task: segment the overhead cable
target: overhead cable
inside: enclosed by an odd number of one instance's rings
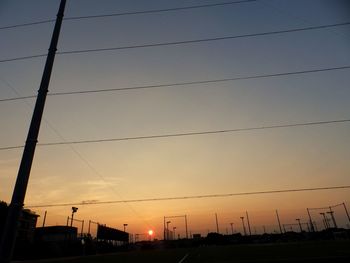
[[[112,51],[116,51],[133,49],[146,48],[168,46],[172,46],[193,44],[217,41],[230,40],[234,39],[255,37],[266,36],[280,34],[292,33],[305,31],[325,29],[338,27],[343,26],[350,25],[350,22],[343,22],[345,23],[340,23],[323,25],[306,27],[302,27],[283,30],[270,31],[266,32],[245,34],[225,36],[219,37],[207,38],[187,40],[179,41],[165,42],[145,44],[133,45],[113,47],[100,48],[90,49],[85,49],[65,51],[61,51],[56,53],[58,55],[79,54]],[[25,60],[34,58],[45,57],[47,54],[39,54],[35,55],[4,59],[0,60],[0,63],[8,62],[13,61]]]
[[[350,122],[350,119],[339,119],[337,120],[332,120],[312,122],[296,123],[283,124],[267,126],[252,127],[231,129],[220,130],[204,131],[195,132],[177,133],[169,134],[151,135],[131,137],[110,138],[91,140],[64,141],[58,142],[39,143],[37,146],[53,146],[64,145],[79,144],[98,143],[109,142],[124,141],[135,140],[150,139],[169,138],[173,137],[196,136],[201,135],[220,134],[238,132],[258,130],[274,129],[279,128],[286,128],[306,126],[310,126],[330,124],[343,123]],[[0,148],[0,150],[7,150],[23,148],[25,146],[9,146]]]
[[[159,84],[146,85],[127,87],[115,88],[105,89],[87,90],[64,92],[58,92],[48,93],[48,97],[49,96],[76,95],[98,93],[133,90],[148,89],[161,88],[178,86],[182,86],[204,84],[227,82],[241,80],[258,79],[263,78],[278,77],[292,75],[296,75],[314,73],[332,71],[339,70],[350,69],[350,66],[340,66],[338,67],[333,67],[295,71],[268,74],[264,74],[248,76],[237,77],[216,79],[201,80],[182,82],[171,83]],[[21,100],[33,98],[36,98],[35,94],[30,96],[23,96],[10,98],[0,99],[0,102]]]
[[[195,195],[191,196],[169,197],[152,198],[138,199],[120,200],[102,201],[88,201],[67,203],[51,204],[44,204],[32,205],[24,206],[27,208],[34,208],[57,207],[67,206],[94,205],[109,204],[122,203],[126,203],[147,202],[162,201],[183,200],[190,199],[213,198],[217,198],[237,196],[259,195],[264,194],[276,194],[298,192],[318,191],[327,190],[332,190],[349,189],[350,185],[343,185],[341,186],[329,186],[325,187],[303,188],[294,189],[276,190],[260,191],[248,192],[244,192],[221,194]]]
[[[101,14],[95,15],[77,16],[67,17],[63,19],[67,21],[72,20],[92,19],[110,17],[133,15],[152,14],[165,12],[178,11],[186,10],[203,8],[216,7],[230,5],[245,3],[255,2],[259,0],[240,0],[238,1],[231,1],[219,3],[206,4],[200,5],[195,5],[179,7],[170,8],[156,9],[136,11],[121,12],[117,13]],[[55,21],[55,19],[49,19],[47,20],[36,21],[32,22],[19,24],[0,27],[0,30],[15,28],[44,24],[50,23]]]

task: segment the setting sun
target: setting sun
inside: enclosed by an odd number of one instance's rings
[[[151,237],[154,233],[153,230],[149,230],[148,233]]]

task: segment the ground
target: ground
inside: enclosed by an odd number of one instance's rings
[[[239,263],[272,262],[303,262],[311,263],[315,262],[319,263],[328,262],[336,263],[340,262],[350,262],[350,241],[316,241],[314,242],[297,242],[293,243],[261,244],[230,245],[222,246],[203,246],[195,248],[153,249],[155,250],[141,250],[111,254],[60,259],[42,260],[29,262],[52,263],[58,263],[62,262],[69,263],[90,263],[95,262],[102,263],[123,262],[121,263],[150,262],[155,263],[159,262],[166,263],[222,263],[235,262]]]

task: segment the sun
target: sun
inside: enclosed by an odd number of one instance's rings
[[[149,236],[152,236],[154,234],[153,230],[149,230],[148,232]]]

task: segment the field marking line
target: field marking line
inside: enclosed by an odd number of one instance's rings
[[[189,253],[188,253],[177,263],[182,263],[189,255]]]

